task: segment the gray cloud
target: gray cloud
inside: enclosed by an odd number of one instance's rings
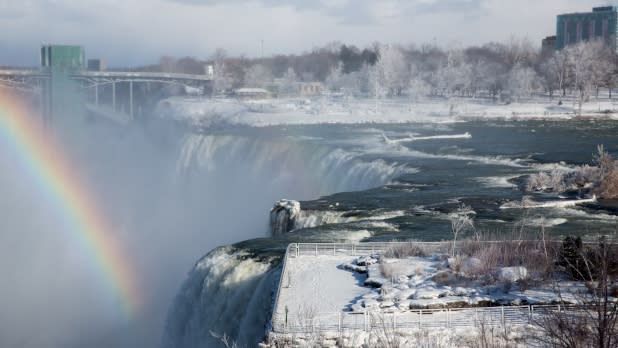
[[[264,40],[266,54],[297,53],[335,40],[364,47],[375,41],[394,43],[421,43],[435,40],[440,43],[458,42],[463,45],[505,40],[512,36],[527,36],[535,42],[555,31],[555,15],[562,12],[585,11],[596,5],[596,0],[318,0],[91,0],[82,2],[71,0],[0,0],[0,32],[12,34],[2,37],[0,59],[0,65],[18,65],[36,61],[36,49],[41,42],[83,44],[88,54],[107,59],[111,66],[124,66],[154,62],[162,55],[207,57],[218,47],[225,47],[230,54],[254,56],[260,52],[259,41]]]
[[[364,0],[347,0],[331,1],[325,0],[317,1],[295,0],[168,0],[166,1],[193,6],[211,6],[237,4],[256,3],[266,7],[291,7],[299,11],[315,11],[336,19],[337,23],[349,25],[375,25],[384,20],[391,20],[395,18],[405,19],[417,16],[451,13],[468,16],[481,14],[484,10],[488,0],[384,0],[380,1]],[[387,10],[386,14],[378,9]]]

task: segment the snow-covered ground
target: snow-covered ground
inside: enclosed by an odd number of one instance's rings
[[[530,119],[570,119],[576,117],[577,105],[573,102],[566,102],[562,105],[546,99],[522,103],[502,104],[470,99],[435,100],[416,103],[403,99],[386,100],[356,99],[330,99],[326,97],[315,99],[272,99],[253,101],[243,101],[231,99],[219,99],[192,97],[173,97],[160,102],[157,108],[157,116],[185,122],[193,126],[207,127],[222,124],[260,127],[278,125],[292,125],[334,123],[341,124],[374,123],[448,122],[455,122],[468,119],[507,119],[511,120]],[[608,100],[584,103],[581,116],[617,119],[618,104]]]
[[[417,256],[387,256],[384,247],[375,243],[361,243],[354,246],[337,244],[292,245],[288,250],[286,265],[281,278],[281,285],[274,311],[273,336],[280,339],[296,341],[301,345],[317,339],[326,340],[320,344],[335,346],[334,340],[347,340],[344,346],[359,346],[371,340],[378,342],[384,335],[396,337],[410,344],[427,341],[428,337],[449,329],[442,337],[450,343],[462,346],[481,329],[480,320],[487,325],[508,326],[511,333],[516,336],[533,329],[531,319],[535,312],[534,305],[541,309],[553,303],[578,303],[577,294],[587,291],[584,283],[571,281],[532,281],[527,269],[521,266],[499,267],[488,282],[486,277],[477,278],[466,276],[481,269],[480,260],[472,258],[453,258],[440,251]],[[428,250],[444,250],[445,243],[425,243]],[[388,243],[401,246],[407,243]]]
[[[341,255],[333,256],[321,255],[317,256],[302,255],[288,259],[287,272],[283,276],[281,289],[279,296],[280,309],[288,308],[290,316],[297,313],[301,315],[311,312],[313,314],[345,311],[353,300],[368,293],[372,290],[364,286],[365,275],[353,273],[343,268],[342,264],[354,261],[356,257]]]

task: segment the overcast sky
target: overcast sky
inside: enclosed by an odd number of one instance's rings
[[[506,40],[512,36],[527,37],[537,44],[545,36],[555,34],[555,15],[566,12],[588,11],[594,6],[616,4],[618,0],[604,2],[589,0],[287,0],[0,0],[0,65],[35,65],[38,61],[38,48],[41,43],[60,43],[85,45],[87,57],[99,57],[107,60],[110,66],[131,66],[156,62],[161,55],[207,58],[218,47],[223,47],[232,55],[244,54],[253,57],[261,55],[261,44],[263,39],[265,55],[297,53],[335,41],[354,44],[363,47],[375,41],[404,44],[434,42],[442,46],[451,45],[464,46]]]

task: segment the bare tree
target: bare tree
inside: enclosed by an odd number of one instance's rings
[[[392,324],[393,322],[387,319],[386,313],[378,312],[370,312],[371,328],[371,332],[374,336],[377,341],[377,346],[387,348],[398,348],[403,346],[401,340]]]
[[[220,341],[222,345],[226,348],[238,348],[238,346],[237,342],[232,339],[226,334],[218,334],[212,331],[210,331],[210,335]]]
[[[618,302],[615,297],[618,284],[618,247],[615,240],[605,236],[600,238],[597,244],[592,246],[584,245],[580,239],[568,237],[563,244],[558,263],[574,278],[586,281],[587,289],[574,293],[579,303],[576,307],[566,310],[553,310],[548,312],[536,319],[536,324],[541,328],[535,339],[543,343],[558,347],[594,347],[603,348],[618,347]],[[555,285],[558,295],[562,298],[561,288]]]
[[[511,37],[506,44],[502,46],[502,53],[504,61],[511,69],[518,65],[532,65],[537,58],[538,52],[533,43],[527,38],[523,38]]]
[[[453,258],[455,256],[456,244],[457,239],[460,234],[464,232],[468,229],[473,229],[474,227],[472,216],[474,212],[473,211],[470,206],[468,206],[462,203],[458,208],[456,212],[451,216],[451,231],[453,235],[452,254]]]

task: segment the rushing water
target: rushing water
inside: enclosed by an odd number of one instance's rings
[[[439,124],[282,126],[262,128],[243,128],[193,135],[185,142],[178,168],[185,180],[202,180],[207,176],[211,185],[217,186],[217,177],[234,177],[239,182],[260,186],[259,190],[246,189],[248,197],[260,192],[278,192],[287,195],[268,202],[271,206],[280,198],[300,200],[301,211],[296,215],[292,231],[276,236],[240,242],[231,247],[214,250],[199,261],[180,291],[168,317],[164,346],[196,347],[205,344],[215,344],[208,331],[229,334],[243,344],[252,345],[261,338],[277,276],[278,261],[287,243],[302,241],[446,240],[451,238],[449,217],[463,202],[474,210],[474,221],[477,231],[506,236],[523,227],[532,235],[545,227],[545,233],[554,237],[614,232],[617,214],[613,209],[595,204],[574,207],[525,209],[500,209],[505,202],[521,200],[524,194],[519,187],[526,175],[555,168],[566,168],[590,162],[598,144],[602,144],[615,156],[618,152],[617,124],[608,120],[554,121],[486,121]],[[238,217],[265,229],[269,216],[263,197],[251,197],[262,206],[260,218],[237,209]],[[535,194],[534,200],[560,199],[544,194]]]

